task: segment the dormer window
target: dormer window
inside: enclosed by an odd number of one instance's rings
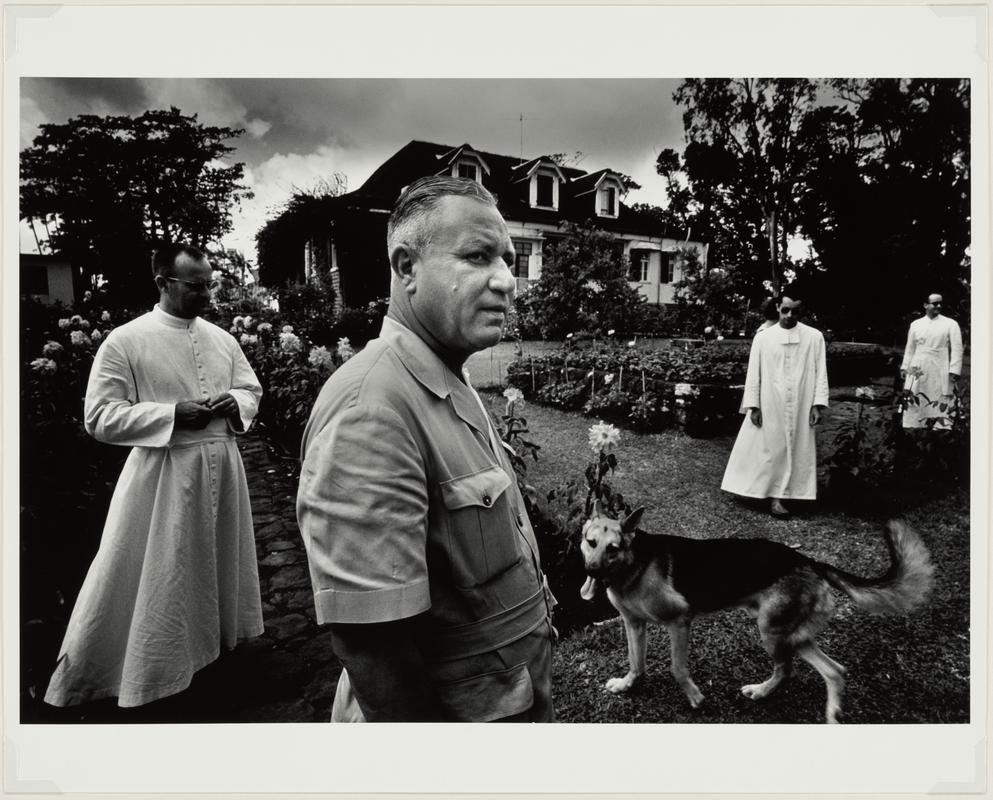
[[[442,162],[443,166],[436,174],[447,174],[453,177],[462,178],[476,181],[482,185],[485,176],[490,175],[490,168],[480,154],[467,143],[437,156],[438,160]]]
[[[558,167],[552,162],[543,159],[544,163],[540,162],[532,167],[530,175],[530,185],[529,198],[531,207],[558,210],[560,202],[560,188],[565,179]]]
[[[457,168],[457,177],[470,179],[478,181],[478,166],[475,162],[466,160],[458,161]]]

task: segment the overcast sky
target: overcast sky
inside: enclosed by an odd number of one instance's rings
[[[358,188],[377,166],[413,138],[456,146],[467,142],[479,150],[514,156],[522,155],[522,113],[523,117],[523,157],[581,151],[585,157],[576,166],[587,171],[610,168],[629,174],[644,188],[631,193],[626,201],[665,204],[664,190],[653,164],[662,148],[683,149],[681,110],[671,101],[677,80],[647,79],[419,80],[365,79],[199,79],[77,78],[22,78],[21,87],[20,145],[29,145],[43,122],[59,123],[79,114],[139,114],[148,109],[175,107],[205,123],[244,129],[230,158],[246,164],[246,182],[256,195],[235,217],[235,230],[223,241],[255,260],[254,235],[269,214],[287,199],[293,187],[305,188],[336,171],[346,175],[349,191]],[[22,250],[34,250],[33,238],[22,235]]]

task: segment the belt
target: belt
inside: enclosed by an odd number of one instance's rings
[[[236,438],[230,434],[228,435],[213,435],[187,440],[181,440],[176,442],[172,442],[165,446],[166,449],[173,449],[186,447],[197,446],[213,442],[225,442]]]
[[[448,661],[465,658],[494,650],[521,639],[547,619],[547,612],[544,595],[544,589],[540,588],[536,593],[518,605],[476,622],[447,627],[431,632],[428,638],[428,657],[437,661]]]

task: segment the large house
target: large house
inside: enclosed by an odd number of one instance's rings
[[[404,188],[419,177],[432,174],[448,174],[478,180],[497,197],[518,257],[513,267],[520,290],[540,277],[545,248],[564,236],[565,223],[591,221],[615,237],[619,252],[630,259],[630,281],[651,304],[675,303],[673,284],[681,278],[678,249],[694,247],[705,261],[707,245],[689,240],[685,231],[665,230],[655,216],[627,207],[620,199],[627,193],[623,175],[605,168],[591,173],[561,165],[547,155],[529,160],[479,151],[467,143],[457,147],[415,140],[407,144],[380,166],[360,188],[344,195],[322,199],[316,225],[311,222],[306,240],[299,243],[299,251],[281,260],[280,275],[263,264],[261,278],[264,283],[308,280],[319,270],[329,270],[339,304],[355,308],[389,293],[389,267],[386,249],[386,227],[390,209]]]

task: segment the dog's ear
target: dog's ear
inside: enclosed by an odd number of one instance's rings
[[[633,533],[637,527],[645,510],[645,507],[639,507],[624,519],[621,523],[621,530],[625,533]]]

